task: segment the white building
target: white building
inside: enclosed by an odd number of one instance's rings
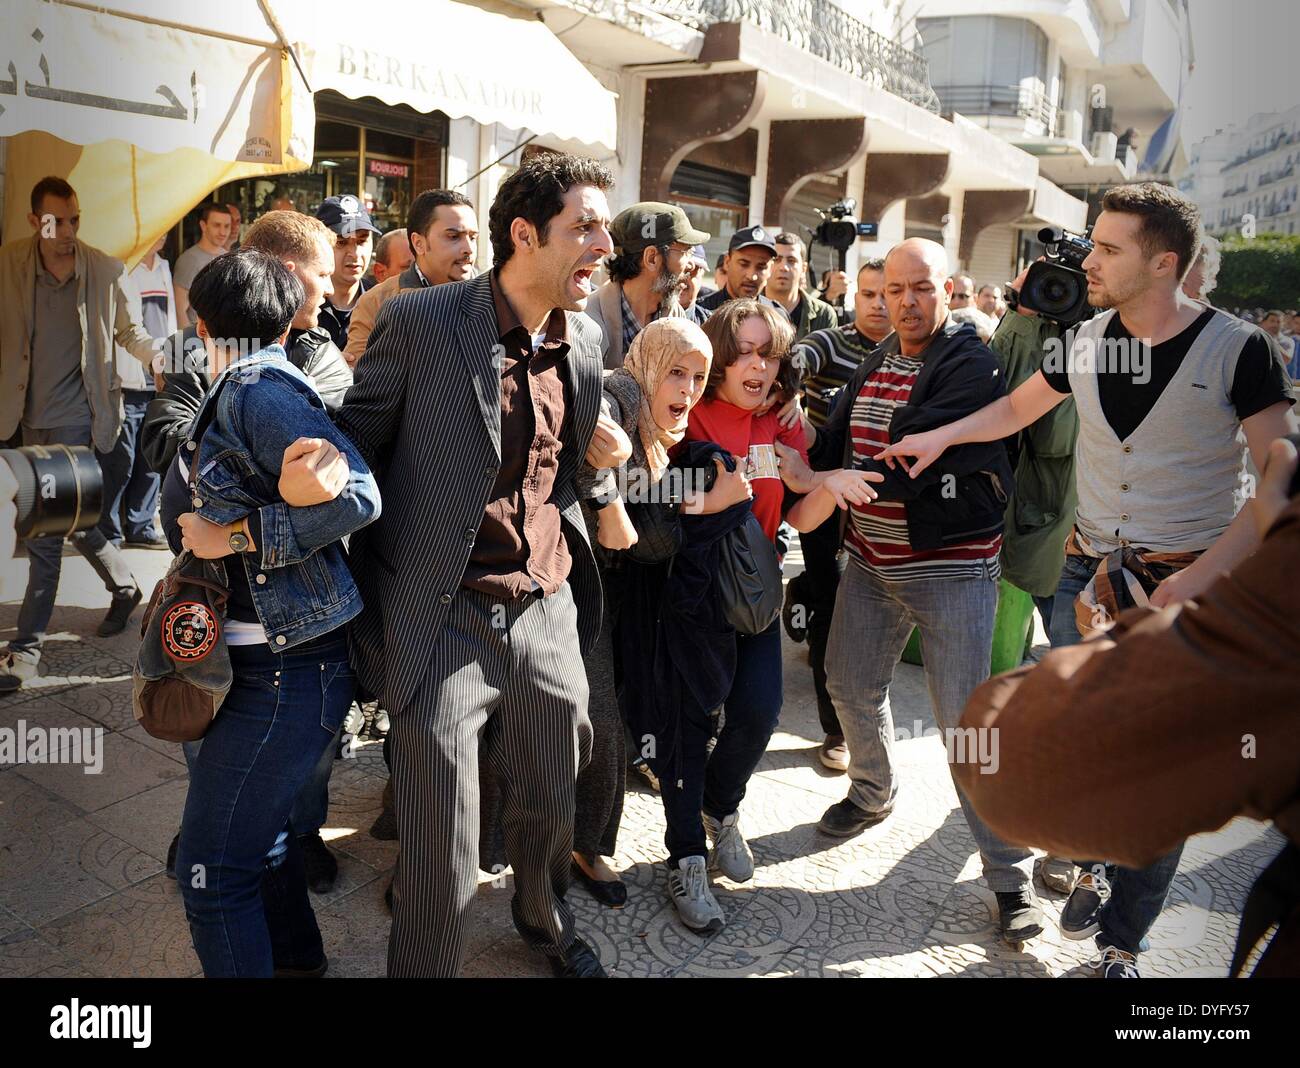
[[[1224,128],[1197,144],[1180,188],[1201,207],[1206,229],[1215,234],[1242,232],[1245,227],[1256,233],[1300,233],[1300,202],[1297,197],[1298,179],[1296,172],[1300,157],[1300,105],[1282,113],[1257,114],[1244,124]]]
[[[1094,217],[1100,196],[1110,186],[1149,177],[1167,180],[1178,175],[1186,164],[1177,130],[1177,110],[1192,60],[1189,23],[1184,0],[982,0],[977,6],[963,0],[921,0],[915,12],[915,25],[944,114],[959,114],[1038,158],[1040,175],[1075,197],[1087,201]],[[1004,281],[1041,250],[1034,233],[1039,223],[1028,217],[985,230],[966,266],[978,283]]]

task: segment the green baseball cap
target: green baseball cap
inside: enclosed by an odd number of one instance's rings
[[[609,229],[617,251],[637,253],[652,245],[662,246],[678,242],[694,246],[710,241],[711,235],[693,227],[682,208],[672,204],[661,202],[640,202],[625,209],[616,216]]]

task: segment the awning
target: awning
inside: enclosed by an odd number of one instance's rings
[[[448,0],[381,0],[374,9],[378,18],[359,18],[355,0],[271,0],[271,5],[304,64],[313,90],[332,89],[350,98],[374,97],[388,104],[405,104],[420,112],[441,111],[453,118],[469,117],[484,125],[494,123],[592,147],[616,148],[616,99],[540,20],[512,16]]]
[[[4,235],[7,240],[29,236],[27,196],[34,182],[48,173],[63,176],[77,189],[83,222],[80,236],[89,243],[131,263],[215,186],[238,178],[302,170],[311,165],[315,113],[310,94],[257,0],[240,0],[217,7],[202,0],[100,0],[93,4],[40,0],[11,0],[5,14],[6,38],[0,49],[0,136],[8,136]]]

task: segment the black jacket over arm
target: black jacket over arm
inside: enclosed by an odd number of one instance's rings
[[[206,362],[194,329],[191,325],[168,341],[169,353],[179,344],[185,358],[168,357],[168,365],[181,369],[164,373],[164,388],[148,405],[140,437],[140,445],[151,470],[165,476],[214,377],[199,368]],[[331,415],[341,406],[344,396],[353,383],[353,375],[341,353],[322,327],[297,332],[287,350],[289,360],[311,379]]]
[[[952,447],[914,479],[898,465],[892,469],[876,460],[854,461],[850,423],[853,407],[868,377],[880,367],[889,351],[883,344],[868,355],[842,391],[809,453],[812,466],[819,470],[854,467],[883,474],[884,482],[872,485],[881,499],[904,502],[912,549],[922,551],[1001,532],[1007,500],[1013,487],[1011,468],[1002,442],[968,443]],[[908,435],[934,429],[976,412],[1006,394],[998,357],[980,341],[973,327],[947,319],[922,358],[923,363],[906,404],[895,408],[888,433],[891,444]],[[841,536],[846,517],[841,515]]]

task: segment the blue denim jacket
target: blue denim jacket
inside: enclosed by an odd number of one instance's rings
[[[288,361],[281,346],[272,345],[231,365],[213,385],[191,427],[191,434],[216,398],[216,409],[199,445],[188,439],[181,450],[187,464],[198,450],[199,471],[193,508],[202,518],[224,525],[249,515],[257,551],[223,559],[227,566],[238,563],[245,567],[254,604],[272,649],[285,650],[340,627],[361,611],[361,599],[348,568],[341,538],[379,518],[381,505],[377,482],[355,447],[333,424],[310,381]],[[326,438],[346,457],[350,470],[349,484],[333,501],[309,507],[290,507],[279,498],[278,481],[285,448],[300,437]]]

